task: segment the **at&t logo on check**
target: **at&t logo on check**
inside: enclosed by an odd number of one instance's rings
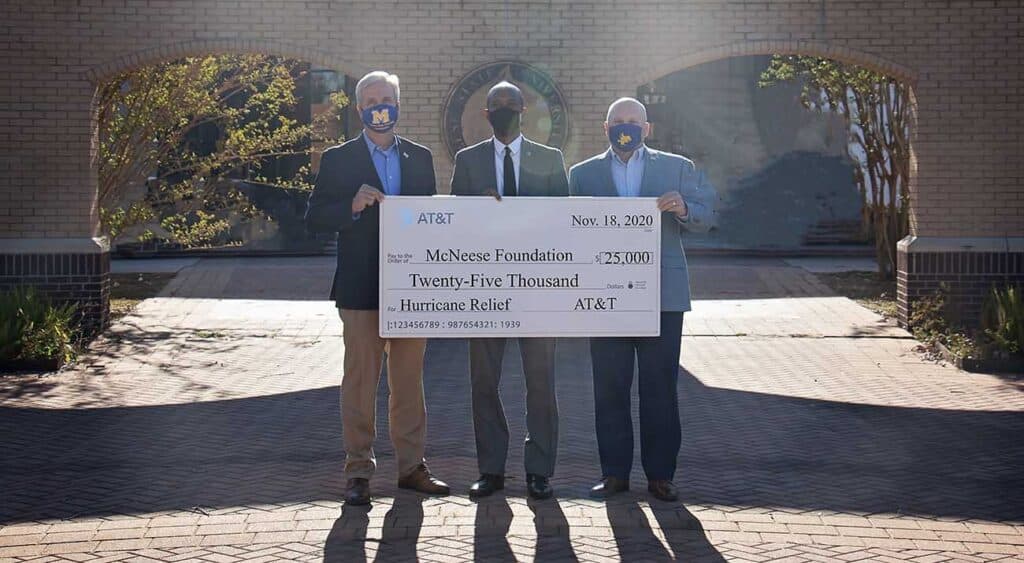
[[[454,212],[415,212],[409,209],[402,209],[400,212],[401,222],[402,226],[421,225],[425,224],[436,225],[451,224],[454,219]]]

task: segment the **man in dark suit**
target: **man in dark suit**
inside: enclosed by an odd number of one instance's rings
[[[642,464],[648,480],[648,490],[657,499],[673,501],[678,498],[673,480],[681,439],[677,394],[677,385],[683,316],[691,307],[687,265],[680,235],[685,231],[704,232],[712,225],[715,193],[702,172],[688,158],[647,148],[643,141],[650,132],[645,106],[633,98],[623,98],[610,105],[604,126],[610,142],[608,150],[572,167],[569,175],[572,195],[615,197],[651,197],[653,206],[662,212],[661,249],[661,302],[660,337],[590,338],[593,369],[597,436],[603,478],[591,491],[592,497],[603,498],[628,489],[634,449],[630,399],[634,366],[638,366],[641,451]]]
[[[526,108],[521,90],[510,82],[501,82],[489,90],[484,113],[492,127],[494,137],[457,152],[451,186],[453,195],[489,195],[497,198],[525,196],[568,196],[568,183],[561,151],[528,140],[520,133],[521,115]],[[504,488],[505,465],[509,441],[509,430],[498,391],[506,340],[502,338],[470,339],[470,366],[473,418],[480,479],[470,487],[470,496],[478,499]],[[549,498],[553,493],[549,480],[554,470],[557,449],[558,417],[554,380],[555,338],[519,338],[518,342],[527,386],[527,433],[524,452],[527,488],[530,497],[537,499]]]
[[[379,202],[389,195],[433,195],[437,192],[431,150],[394,134],[399,108],[399,84],[397,76],[378,71],[366,75],[356,85],[356,106],[365,127],[358,137],[324,152],[306,213],[306,224],[316,233],[338,232],[338,262],[331,293],[342,320],[345,352],[341,390],[341,403],[347,479],[345,499],[348,504],[359,505],[370,503],[369,481],[376,467],[374,452],[376,395],[384,357],[386,353],[389,390],[389,429],[397,460],[400,487],[432,494],[448,494],[449,486],[433,477],[423,460],[426,420],[422,379],[425,338],[381,339],[378,330],[379,242]]]

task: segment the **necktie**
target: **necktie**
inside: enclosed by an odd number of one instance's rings
[[[512,154],[510,147],[506,146],[503,167],[503,196],[508,197],[517,196],[516,178]]]

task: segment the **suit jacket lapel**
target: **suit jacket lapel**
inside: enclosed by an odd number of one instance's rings
[[[600,181],[594,194],[595,196],[616,197],[619,195],[614,183],[612,172],[612,162],[613,154],[610,148],[606,152],[605,156],[602,162]]]
[[[533,160],[534,158],[533,143],[524,136],[520,147],[520,162],[518,182],[518,193],[525,196],[536,195],[534,190],[537,182],[534,181],[537,176],[533,174]]]
[[[366,179],[363,183],[371,185],[383,191],[383,183],[378,175],[368,146],[364,137],[365,133],[361,132],[359,136],[359,149],[355,152],[359,155],[360,167]]]
[[[480,185],[476,187],[476,191],[482,193],[489,188],[497,189],[497,174],[495,160],[495,146],[493,138],[482,147],[486,149],[481,156],[482,160],[481,164],[484,176],[484,180]]]
[[[414,178],[412,172],[412,165],[410,157],[403,147],[403,139],[396,135],[397,149],[397,156],[399,161],[401,176],[399,195],[419,195],[419,186],[410,181]]]

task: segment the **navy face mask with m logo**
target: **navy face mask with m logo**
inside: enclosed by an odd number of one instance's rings
[[[399,111],[397,105],[387,104],[376,104],[378,105],[363,109],[361,117],[365,126],[373,131],[382,133],[390,131],[396,124],[398,119]]]

